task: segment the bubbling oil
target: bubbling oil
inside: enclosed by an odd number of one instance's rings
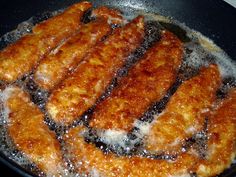
[[[111,83],[98,101],[99,102],[105,99],[119,83],[119,79],[127,75],[129,68],[133,66],[143,55],[150,46],[160,38],[159,30],[166,29],[172,31],[183,41],[185,50],[183,62],[180,69],[180,75],[182,80],[188,79],[194,76],[202,66],[207,66],[212,63],[215,63],[219,66],[221,75],[224,81],[220,89],[222,93],[226,93],[228,89],[236,86],[236,62],[232,60],[229,56],[212,41],[198,32],[189,28],[185,25],[169,17],[165,17],[160,15],[146,12],[129,8],[123,8],[123,15],[129,20],[141,14],[145,16],[146,24],[146,36],[142,45],[133,53],[128,57],[125,65],[120,69]],[[177,82],[172,87],[168,93],[161,101],[154,104],[144,113],[144,115],[135,122],[133,132],[130,133],[117,130],[106,130],[89,133],[89,130],[84,134],[85,138],[89,141],[106,148],[119,155],[129,155],[135,152],[142,156],[154,158],[149,153],[140,149],[143,136],[148,133],[154,115],[160,114],[165,107],[169,97],[173,94],[181,83]],[[47,175],[43,173],[20,152],[16,149],[7,132],[7,128],[9,109],[4,105],[7,95],[1,90],[0,97],[0,150],[4,155],[18,164],[27,170],[39,176]],[[55,131],[62,146],[62,153],[66,149],[61,137],[71,127],[62,127],[55,124],[47,115],[45,108],[45,104],[50,93],[41,89],[35,84],[31,73],[25,76],[14,83],[21,87],[31,95],[31,99],[45,114],[45,122],[51,130]],[[22,36],[31,32],[34,25],[63,11],[59,10],[54,12],[47,12],[30,18],[30,19],[19,24],[16,29],[4,35],[0,38],[0,50],[17,40]],[[88,176],[84,174],[78,174],[73,172],[73,166],[68,162],[64,163],[69,168],[65,170],[64,176]],[[81,117],[84,124],[88,125],[89,118],[96,106],[93,106]],[[89,176],[99,176],[99,171],[92,169]],[[205,133],[200,132],[196,136],[205,140]],[[10,87],[3,82],[0,82],[0,88]],[[204,147],[204,141],[199,141],[199,148]],[[72,126],[76,126],[81,121],[76,121]],[[169,159],[166,156],[162,156],[161,159]],[[91,19],[86,16],[85,19]]]

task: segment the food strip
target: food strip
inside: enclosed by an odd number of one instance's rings
[[[51,118],[57,123],[67,125],[71,123],[85,112],[87,109],[91,107],[102,94],[115,75],[117,71],[125,62],[126,57],[139,46],[144,36],[144,19],[141,15],[129,23],[122,28],[115,29],[114,33],[107,38],[104,42],[100,42],[86,57],[79,65],[73,73],[59,85],[57,89],[53,90],[51,95],[47,103],[46,108]]]
[[[200,74],[184,82],[178,89],[170,99],[168,103],[164,112],[160,116],[156,116],[154,121],[151,125],[150,129],[144,139],[144,145],[147,150],[157,152],[168,151],[177,153],[181,148],[182,143],[188,138],[192,137],[194,134],[203,129],[205,119],[205,115],[209,110],[214,102],[216,97],[216,92],[220,85],[221,77],[217,66],[212,64],[209,67],[201,69]]]
[[[194,165],[196,157],[186,153],[181,154],[175,161],[159,160],[135,156],[131,157],[125,156],[118,156],[112,153],[104,154],[102,150],[98,148],[93,144],[87,143],[84,141],[83,136],[84,128],[80,126],[70,129],[68,133],[64,135],[65,147],[67,150],[67,156],[70,160],[74,166],[75,171],[78,173],[87,175],[88,174],[100,176],[112,177],[116,176],[123,177],[144,177],[142,176],[149,177],[158,176],[162,177],[179,176],[190,176],[189,172],[190,172],[189,168]]]
[[[208,134],[209,137],[207,145],[207,151],[206,158],[199,160],[194,170],[198,174],[196,175],[204,177],[211,176],[215,176],[221,173],[225,169],[229,167],[232,162],[235,158],[236,152],[236,87],[230,91],[230,92],[227,98],[220,103],[209,119]]]
[[[87,131],[84,127],[80,126],[70,129],[68,133],[64,135],[65,146],[67,150],[67,156],[71,161],[76,171],[81,174],[95,174],[103,176],[136,176],[164,176],[190,176],[195,173],[199,176],[214,176],[222,172],[225,168],[229,167],[235,156],[235,140],[236,130],[235,128],[236,124],[235,120],[236,112],[236,93],[234,89],[225,100],[224,99],[212,115],[209,120],[208,135],[209,133],[208,148],[208,153],[205,160],[196,156],[196,154],[192,151],[185,153],[181,153],[174,161],[153,159],[135,156],[131,157],[122,156],[118,156],[112,153],[104,154],[102,150],[98,148],[93,144],[84,141],[83,134]]]
[[[46,90],[50,90],[54,88],[57,84],[67,76],[69,72],[73,70],[79,63],[83,58],[103,36],[107,34],[111,29],[109,25],[105,19],[101,19],[96,20],[84,25],[80,28],[79,32],[69,38],[63,45],[58,48],[56,54],[52,53],[45,57],[40,63],[34,75],[35,82],[42,88]]]
[[[38,108],[30,100],[29,95],[19,88],[14,86],[12,86],[5,89],[2,94],[4,98],[4,104],[6,111],[8,115],[7,125],[7,129],[10,137],[13,141],[17,149],[21,151],[28,159],[37,165],[39,169],[40,169],[48,175],[53,177],[53,175],[58,176],[63,169],[62,162],[62,155],[60,151],[60,145],[53,131],[50,131],[46,124],[44,122],[44,116]]]
[[[33,28],[33,32],[24,36],[14,43],[10,45],[1,51],[0,52],[0,80],[7,82],[12,82],[18,79],[24,75],[28,73],[36,66],[38,61],[46,54],[57,46],[65,39],[78,30],[81,24],[80,20],[83,15],[85,11],[91,7],[91,3],[85,1],[73,5],[60,14],[47,20],[40,23]]]
[[[89,124],[93,128],[109,130],[107,129],[122,130],[128,131],[132,129],[134,123],[148,108],[151,104],[160,99],[165,95],[167,91],[170,87],[175,81],[177,71],[182,60],[183,50],[182,44],[180,40],[173,34],[167,31],[163,31],[162,34],[161,40],[155,44],[152,48],[148,50],[146,54],[141,61],[132,68],[128,74],[128,76],[122,79],[118,86],[114,89],[109,97],[105,100],[98,104]]]

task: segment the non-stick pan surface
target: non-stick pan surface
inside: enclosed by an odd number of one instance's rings
[[[200,32],[211,39],[227,53],[232,59],[236,60],[236,9],[221,0],[95,0],[91,1],[95,6],[102,5],[107,5],[119,8],[129,7],[137,9],[142,9],[149,12],[156,12],[166,16],[170,16],[177,20],[186,24],[187,26]],[[66,7],[76,2],[76,0],[0,0],[0,36],[16,28],[19,23],[28,19],[33,16],[40,14],[47,11],[52,11]],[[0,176],[30,176],[30,173],[28,173],[11,161],[9,161],[0,151]],[[221,176],[236,176],[236,167],[235,165],[224,172]]]

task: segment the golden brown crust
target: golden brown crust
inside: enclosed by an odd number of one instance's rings
[[[112,24],[118,24],[122,25],[126,22],[121,13],[119,10],[111,9],[105,6],[102,6],[97,8],[92,11],[92,16],[97,18],[101,18],[101,17],[106,19],[109,24],[111,23]]]
[[[133,157],[117,156],[111,153],[105,154],[99,149],[92,144],[89,144],[84,141],[81,135],[82,127],[77,127],[72,129],[64,136],[65,144],[68,154],[69,159],[71,160],[75,167],[75,170],[80,173],[88,173],[94,171],[102,176],[112,177],[116,176],[123,177],[131,176],[129,177],[141,177],[145,176],[150,177],[156,176],[157,177],[162,177],[184,175],[188,176],[188,169],[193,165],[195,161],[195,157],[188,154],[183,154],[178,157],[176,161],[172,162],[165,160],[156,160],[140,157]]]
[[[145,139],[145,147],[149,150],[154,151],[158,151],[162,150],[167,151],[175,151],[180,150],[181,145],[183,141],[202,129],[203,127],[205,118],[203,114],[211,107],[215,100],[216,91],[220,84],[221,77],[217,65],[211,65],[210,66],[201,70],[200,74],[183,83],[178,89],[175,94],[171,97],[163,114],[157,117],[152,124],[149,132]]]
[[[10,45],[1,51],[0,52],[0,80],[8,82],[12,82],[16,80],[32,70],[36,66],[38,61],[46,54],[51,50],[57,46],[62,40],[68,37],[77,30],[79,29],[81,23],[80,20],[85,10],[91,7],[91,4],[87,2],[84,2],[75,4],[67,9],[63,13],[49,19],[37,25],[33,28],[33,33],[24,36],[16,42]]]
[[[205,160],[200,160],[196,168],[196,171],[199,176],[214,176],[221,173],[224,169],[228,168],[234,159],[236,154],[236,89],[234,88],[229,94],[225,101],[224,99],[209,119],[209,123],[208,134],[209,134],[208,147],[207,155]]]
[[[45,57],[40,63],[35,72],[34,77],[37,84],[42,88],[46,90],[50,90],[56,86],[59,82],[65,78],[69,72],[75,68],[84,57],[101,38],[108,33],[111,29],[106,20],[102,19],[97,20],[92,22],[84,25],[80,28],[79,32],[70,37],[63,45],[58,48],[56,53],[52,53]]]
[[[71,35],[71,32],[74,32],[79,29],[79,28],[81,24],[81,19],[85,11],[92,7],[92,3],[85,1],[82,2],[74,4],[66,9],[64,12],[54,17],[50,18],[49,19],[38,24],[33,28],[33,34],[42,35],[42,38],[50,39],[51,41],[50,42],[58,41],[60,43],[61,39],[65,38]]]
[[[64,136],[65,144],[69,158],[75,167],[76,171],[80,173],[88,173],[92,171],[95,171],[101,175],[108,176],[157,176],[190,176],[187,172],[195,172],[199,176],[214,176],[221,173],[226,168],[230,165],[235,156],[236,149],[235,141],[236,143],[236,89],[233,89],[230,93],[227,99],[222,101],[222,102],[210,118],[209,127],[208,132],[210,136],[208,142],[208,153],[205,160],[198,158],[195,154],[187,153],[181,153],[175,161],[171,162],[163,160],[155,160],[139,157],[124,157],[115,155],[111,153],[105,154],[93,144],[89,144],[84,141],[82,134],[84,127],[79,126],[75,128],[73,128]]]
[[[5,101],[5,107],[9,110],[8,125],[7,124],[9,135],[13,141],[17,149],[24,153],[29,160],[33,162],[44,172],[49,175],[55,175],[57,176],[62,168],[62,156],[60,150],[60,145],[57,139],[54,132],[50,131],[47,126],[44,122],[44,117],[40,110],[31,102],[29,96],[18,87],[10,87],[3,92],[7,98]]]
[[[166,93],[175,80],[176,72],[182,60],[183,50],[182,44],[180,40],[174,35],[168,31],[164,31],[161,40],[157,43],[150,49],[147,52],[143,59],[130,70],[127,77],[123,78],[121,82],[118,87],[113,90],[111,95],[105,100],[98,104],[94,113],[91,119],[90,126],[94,128],[103,129],[119,129],[127,131],[131,130],[133,126],[134,121],[142,115],[152,103],[162,98]]]
[[[64,124],[68,124],[77,118],[82,114],[90,107],[92,106],[110,82],[112,78],[115,74],[118,69],[124,64],[126,58],[141,42],[143,38],[144,34],[144,20],[142,16],[139,16],[131,22],[122,28],[116,29],[114,33],[107,38],[107,40],[96,45],[93,51],[89,53],[76,69],[74,73],[71,74],[69,78],[65,80],[60,84],[58,88],[53,91],[50,97],[46,106],[47,110],[54,121],[58,123]]]

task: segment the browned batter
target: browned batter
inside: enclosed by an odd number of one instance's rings
[[[108,37],[107,40],[96,45],[93,51],[89,53],[86,57],[80,64],[77,68],[75,72],[71,74],[68,78],[61,83],[58,88],[53,91],[47,103],[46,107],[52,119],[56,122],[62,124],[69,124],[78,117],[85,112],[88,108],[92,106],[99,97],[102,94],[116,72],[124,63],[126,58],[141,42],[143,38],[144,34],[144,18],[141,16],[139,16],[122,28],[116,29],[113,34]]]
[[[215,176],[221,173],[224,169],[228,168],[234,159],[236,154],[236,87],[229,92],[228,98],[220,103],[209,119],[209,125],[208,130],[209,138],[207,146],[208,148],[207,155],[205,160],[200,160],[196,167],[196,171],[199,176],[205,176],[203,177],[211,176]]]
[[[128,76],[124,78],[119,85],[106,100],[98,104],[94,113],[94,115],[91,119],[90,126],[94,128],[103,129],[118,129],[127,131],[132,129],[134,121],[142,115],[152,103],[162,98],[166,93],[175,80],[177,70],[182,60],[183,50],[181,41],[177,37],[171,33],[167,31],[163,31],[161,40],[154,45],[151,49],[149,49],[144,57],[138,64],[134,66],[128,74]]]
[[[1,51],[0,52],[0,80],[8,82],[12,82],[23,76],[23,75],[28,73],[36,66],[38,61],[46,54],[57,46],[61,42],[79,29],[81,23],[80,19],[84,13],[84,11],[91,7],[91,3],[85,1],[73,5],[67,9],[62,13],[58,15],[40,23],[33,28],[33,33],[25,35],[16,42],[10,45]]]
[[[44,116],[38,108],[30,100],[29,95],[17,87],[9,87],[3,92],[6,99],[4,104],[9,111],[8,118],[8,129],[9,135],[13,141],[17,149],[21,151],[28,159],[34,163],[44,172],[48,175],[52,176],[53,175],[57,176],[61,173],[63,169],[62,162],[62,156],[59,143],[56,137],[54,132],[49,130],[48,126],[44,122]]]
[[[83,131],[82,127],[79,126],[71,129],[64,137],[65,142],[65,146],[68,151],[68,156],[73,163],[77,172],[80,173],[93,173],[108,177],[113,177],[117,176],[122,177],[153,177],[153,176],[157,177],[178,176],[184,175],[188,176],[189,169],[195,162],[196,157],[190,155],[186,153],[180,155],[175,161],[159,160],[155,160],[142,157],[132,157],[118,156],[111,153],[105,154],[98,148],[94,146],[96,145],[86,143],[81,135]]]
[[[81,61],[84,57],[102,37],[108,33],[111,29],[105,19],[100,19],[84,25],[80,28],[79,32],[69,38],[62,46],[57,49],[56,54],[52,53],[44,58],[40,63],[34,75],[34,79],[39,86],[44,89],[49,90],[53,89],[56,85],[68,75],[69,71],[73,70]]]
[[[196,76],[185,82],[180,86],[176,92],[170,99],[165,110],[161,115],[156,117],[156,119],[152,124],[148,134],[145,138],[145,146],[148,150],[155,151],[176,151],[180,150],[182,143],[188,138],[194,136],[192,135],[199,131],[203,128],[205,118],[204,114],[209,110],[214,102],[216,97],[216,91],[221,83],[221,79],[219,71],[217,65],[210,65],[209,67],[201,69],[200,73]]]

